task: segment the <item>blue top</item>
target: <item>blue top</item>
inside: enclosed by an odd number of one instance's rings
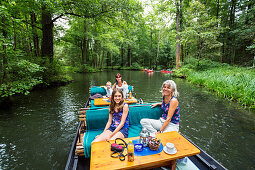
[[[169,103],[166,104],[164,101],[165,97],[164,95],[163,100],[161,107],[163,111],[162,116],[162,117],[165,121],[167,118],[168,113],[171,100],[172,100],[172,98],[177,98],[174,96],[173,95],[171,99],[170,99]],[[179,103],[172,117],[170,122],[174,123],[175,124],[179,124],[180,117],[179,110]]]
[[[114,128],[118,128],[116,127],[120,124],[123,113],[123,107],[122,109],[118,114],[116,111],[113,113],[113,117],[111,126],[110,127]],[[128,128],[129,126],[129,111],[125,121],[123,128]],[[128,103],[124,103],[124,105],[126,104]]]

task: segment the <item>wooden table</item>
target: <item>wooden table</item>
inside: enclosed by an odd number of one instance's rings
[[[200,150],[191,143],[180,134],[177,131],[169,132],[155,135],[160,139],[164,147],[168,142],[174,143],[177,150],[177,153],[173,155],[168,155],[163,151],[159,153],[154,155],[144,156],[134,156],[134,162],[128,162],[126,157],[125,161],[121,161],[117,158],[110,157],[111,152],[109,143],[105,141],[92,143],[91,146],[91,154],[90,169],[105,169],[103,170],[110,169],[149,169],[158,167],[163,166],[168,166],[171,164],[176,162],[176,159],[182,158],[188,156],[199,154]],[[138,139],[138,136],[133,138],[127,138],[125,140],[127,143],[131,139],[131,140]],[[115,141],[109,141],[112,143]]]
[[[94,99],[94,105],[97,106],[110,105],[109,98],[98,98]],[[136,103],[138,102],[136,98],[132,97],[131,99],[125,99],[125,101],[124,99],[125,103],[129,104]]]

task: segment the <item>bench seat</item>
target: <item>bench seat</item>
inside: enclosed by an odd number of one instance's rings
[[[91,147],[91,143],[94,139],[96,135],[98,135],[102,133],[108,120],[109,110],[108,108],[101,108],[103,109],[92,110],[88,110],[86,113],[86,122],[87,128],[86,132],[84,136],[84,154],[86,158],[90,158]],[[162,112],[160,107],[151,108],[150,104],[136,104],[138,105],[133,105],[129,106],[129,132],[128,137],[134,137],[139,136],[142,127],[140,124],[140,120],[143,118],[159,119],[160,115],[161,116]]]

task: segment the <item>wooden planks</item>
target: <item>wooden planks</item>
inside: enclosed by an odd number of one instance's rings
[[[86,130],[86,110],[89,110],[89,108],[81,108],[79,112],[79,121],[81,121],[81,126],[79,132],[79,137],[76,144],[75,155],[82,156],[84,156],[84,151],[83,142],[84,134]]]
[[[108,102],[109,98],[97,98],[95,99],[94,100],[94,105],[97,106],[105,106],[110,105],[110,102]],[[138,102],[136,98],[132,97],[131,99],[125,99],[124,102],[128,104],[137,103]]]
[[[169,155],[167,154],[163,151],[160,153],[154,155],[144,156],[135,156],[135,158],[134,162],[128,162],[126,157],[126,161],[120,161],[119,159],[110,157],[111,152],[110,149],[110,145],[109,143],[105,141],[101,142],[96,142],[91,144],[91,157],[90,168],[93,169],[133,169],[152,168],[161,166],[168,165],[174,160],[188,156],[195,155],[200,153],[200,150],[197,148],[191,143],[181,135],[177,132],[169,132],[165,133],[159,134],[156,137],[160,139],[164,147],[168,142],[174,143],[176,148],[177,148],[177,153],[174,155]],[[139,138],[137,137],[133,138],[126,138],[125,141],[127,142],[131,139],[133,140]],[[110,141],[111,143],[114,141]]]

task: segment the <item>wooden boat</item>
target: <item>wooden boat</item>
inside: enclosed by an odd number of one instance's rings
[[[161,73],[172,73],[172,71],[166,70],[161,70]]]
[[[85,169],[89,169],[90,165],[90,159],[87,154],[89,153],[87,151],[84,155],[84,151],[79,148],[82,148],[83,138],[84,134],[89,133],[90,129],[87,129],[86,124],[86,111],[87,113],[87,117],[89,120],[89,112],[93,113],[93,117],[102,117],[103,113],[107,118],[108,116],[108,108],[89,108],[89,101],[87,101],[85,108],[80,109],[80,120],[79,124],[77,128],[76,134],[71,147],[65,169],[68,170]],[[219,163],[209,155],[201,149],[198,147],[200,150],[200,154],[188,157],[185,165],[183,165],[182,161],[181,163],[177,163],[177,167],[180,166],[188,166],[183,168],[188,169],[227,169]],[[139,104],[131,106],[130,107],[130,117],[132,116],[131,114],[132,110],[137,109],[143,114],[147,112],[148,108],[150,108],[150,104]],[[97,112],[102,112],[101,116],[95,116],[95,113],[99,113]],[[88,126],[92,125],[90,124],[92,123],[87,120]],[[130,121],[130,131],[131,129],[132,124]],[[191,143],[192,143],[197,147],[195,144],[188,139]],[[142,109],[146,110],[146,112],[142,110]],[[183,135],[186,139],[188,138]],[[136,114],[140,114],[140,113],[134,113]],[[98,123],[100,121],[97,121],[97,125]],[[160,108],[157,109],[160,110]]]
[[[89,100],[86,103],[85,108],[81,108],[79,118],[80,121],[77,128],[76,132],[68,158],[65,169],[67,170],[86,169],[90,169],[90,147],[87,146],[83,147],[83,137],[86,141],[90,142],[94,139],[88,139],[89,133],[94,132],[105,126],[105,123],[100,126],[99,128],[100,120],[98,119],[107,119],[108,115],[108,107],[91,107]],[[200,150],[200,154],[188,157],[186,160],[185,164],[182,162],[177,163],[177,167],[187,169],[227,169],[219,163],[204,151],[198,147]],[[141,121],[135,117],[141,117],[146,114],[153,116],[158,116],[158,114],[154,114],[154,112],[158,112],[162,110],[159,107],[152,110],[149,104],[138,104],[134,105],[130,105],[129,116],[130,114],[130,123],[129,136],[132,132],[134,136],[138,136],[141,128],[137,123]],[[92,122],[96,120],[97,121],[96,125]],[[96,126],[96,129],[93,130],[92,126]],[[132,123],[131,119],[137,122]],[[193,142],[188,139],[191,143]],[[196,147],[198,146],[193,143]],[[97,132],[100,133],[102,132]]]
[[[146,71],[147,73],[151,73],[155,71],[154,70],[148,69]]]

